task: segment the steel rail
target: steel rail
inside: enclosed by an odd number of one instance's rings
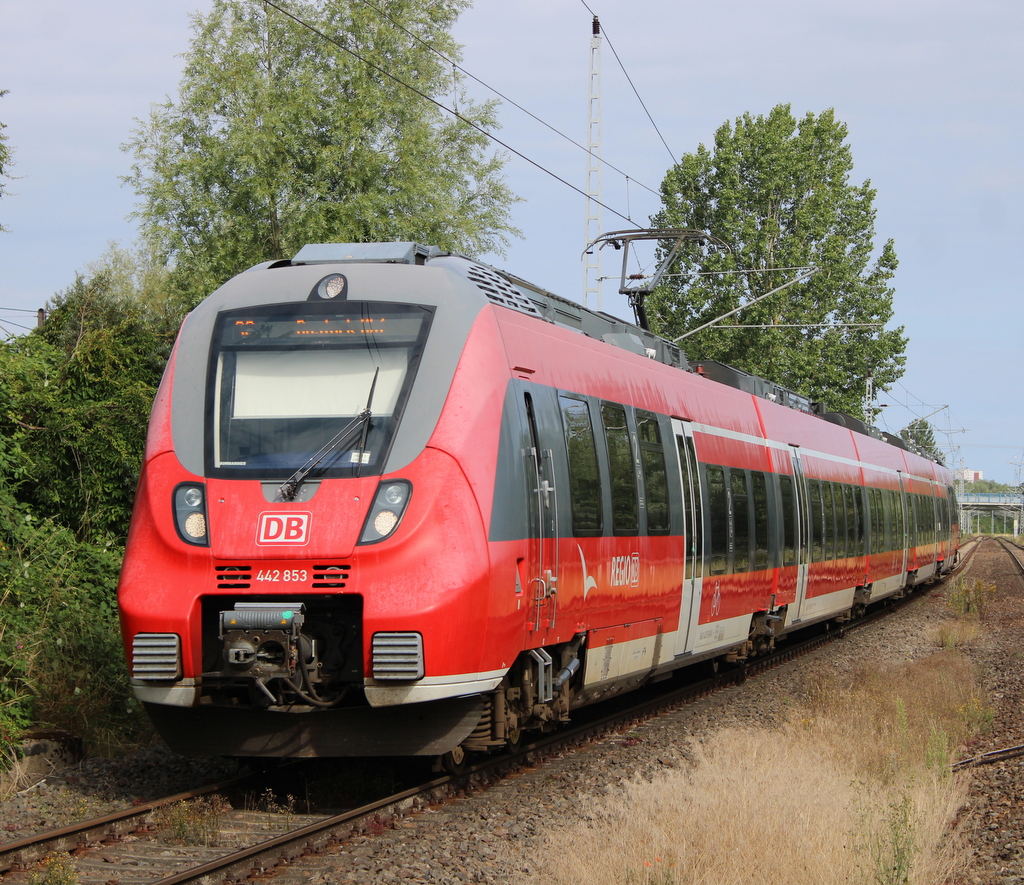
[[[1020,576],[1024,579],[1024,566],[1015,551],[1021,551],[1021,547],[1015,543],[999,537],[998,541],[1013,562],[1017,569]]]
[[[1024,755],[1024,744],[990,751],[955,762],[950,766],[950,770],[954,772],[984,764],[991,764]],[[1022,547],[1014,542],[1001,538],[996,539],[1016,566],[1020,577],[1024,578],[1024,566],[1015,551],[1022,551]],[[978,547],[985,538],[978,541]]]
[[[76,848],[88,843],[90,836],[118,837],[132,830],[123,826],[135,819],[142,818],[156,809],[187,800],[239,788],[250,782],[256,783],[262,778],[261,774],[254,773],[238,776],[110,813],[100,817],[54,829],[12,841],[0,843],[0,879],[5,872],[23,867],[44,855],[46,851],[62,847],[73,838]],[[113,828],[120,824],[120,832]]]

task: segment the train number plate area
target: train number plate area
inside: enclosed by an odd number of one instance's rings
[[[297,592],[307,588],[336,590],[345,589],[351,579],[351,566],[347,563],[279,561],[217,566],[215,570],[217,588],[222,590],[229,589],[233,590],[262,588],[282,592]]]
[[[268,583],[274,583],[305,582],[309,580],[310,576],[310,570],[302,568],[300,569],[259,569],[255,577],[256,582]]]

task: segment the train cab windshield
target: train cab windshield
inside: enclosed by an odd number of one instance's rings
[[[284,478],[322,454],[314,475],[339,476],[380,473],[419,362],[432,315],[430,307],[378,302],[343,302],[329,305],[305,302],[220,313],[215,327],[207,399],[207,469],[210,476]],[[338,434],[368,407],[372,413],[364,432],[346,436],[343,445],[333,444]]]

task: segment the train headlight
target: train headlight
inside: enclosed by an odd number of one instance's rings
[[[347,280],[342,274],[331,274],[318,282],[310,296],[310,301],[314,296],[325,300],[342,299],[346,298],[347,293]]]
[[[408,490],[406,484],[396,483],[392,483],[385,487],[383,494],[384,498],[388,504],[395,506],[401,505],[404,503]]]
[[[375,530],[381,537],[385,537],[391,533],[397,525],[398,521],[398,517],[393,511],[387,510],[382,510],[375,516],[373,525]]]
[[[359,544],[372,544],[383,540],[391,535],[399,525],[411,495],[411,484],[404,480],[394,480],[381,483],[375,495],[360,538]]]
[[[181,539],[187,543],[200,546],[209,546],[207,514],[205,507],[205,489],[203,485],[195,483],[186,483],[176,486],[173,496],[173,506],[176,528]]]
[[[206,518],[204,514],[197,512],[193,512],[186,517],[184,526],[186,534],[195,539],[205,538],[207,533]]]

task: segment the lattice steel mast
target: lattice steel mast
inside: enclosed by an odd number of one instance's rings
[[[601,33],[599,19],[594,15],[590,45],[589,114],[587,147],[588,159],[586,187],[585,234],[585,271],[583,305],[591,307],[590,295],[596,296],[597,311],[603,308],[601,296],[601,267],[600,250],[590,246],[601,233],[600,199],[601,195],[601,166],[600,162],[601,134],[600,65]]]

